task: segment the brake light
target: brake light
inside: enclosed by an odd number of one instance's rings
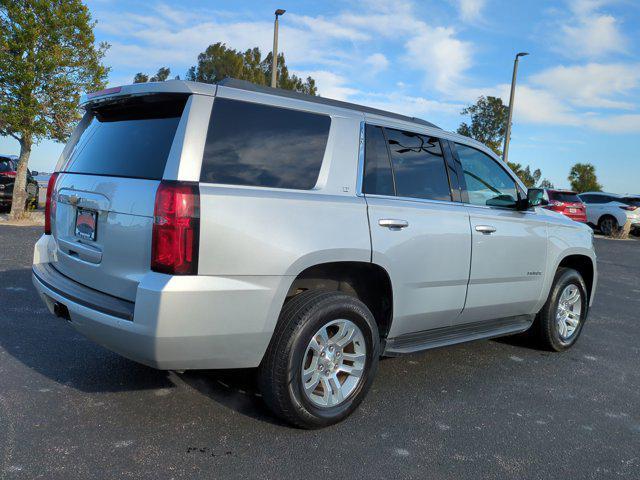
[[[635,206],[620,206],[621,209],[629,211],[634,211],[639,207]]]
[[[152,238],[151,269],[157,272],[176,275],[190,275],[197,274],[198,268],[198,255],[200,216],[200,206],[199,189],[197,183],[169,181],[162,181],[156,192]]]
[[[51,219],[55,214],[56,208],[56,204],[52,202],[52,196],[59,173],[55,171],[50,177],[48,181],[46,196],[45,209],[45,221],[44,232],[47,236],[51,234]]]

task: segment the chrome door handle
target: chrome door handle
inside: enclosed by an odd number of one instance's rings
[[[378,223],[380,225],[379,226],[388,228],[393,229],[400,229],[408,227],[409,225],[408,221],[399,219],[380,219]]]
[[[491,234],[495,232],[496,232],[496,228],[492,226],[488,225],[477,225],[476,227],[475,225],[475,230],[483,234]]]

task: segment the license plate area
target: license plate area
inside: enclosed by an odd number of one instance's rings
[[[74,231],[76,237],[86,240],[96,241],[97,225],[97,211],[83,208],[78,208],[76,212],[75,226]]]

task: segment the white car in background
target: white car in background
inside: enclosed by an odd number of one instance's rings
[[[632,231],[640,229],[640,197],[632,195],[623,195],[600,192],[586,192],[579,195],[580,199],[584,202],[587,208],[587,222],[592,225],[596,226],[604,235],[610,235],[616,230],[621,227],[630,219]]]

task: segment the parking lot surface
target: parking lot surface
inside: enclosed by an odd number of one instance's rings
[[[580,341],[570,352],[558,354],[536,350],[515,339],[476,342],[382,361],[374,386],[359,410],[342,424],[320,431],[300,431],[284,425],[270,415],[255,392],[251,372],[161,372],[133,363],[87,340],[47,312],[31,284],[31,250],[42,228],[0,226],[0,479],[243,478],[426,478],[449,479],[494,478],[640,478],[640,241],[596,240],[600,278],[596,301]]]

